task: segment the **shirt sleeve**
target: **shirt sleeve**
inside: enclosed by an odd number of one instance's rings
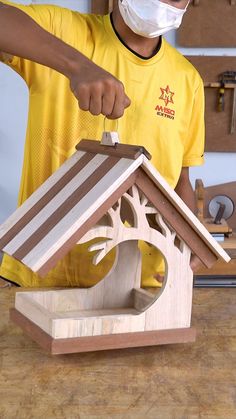
[[[75,41],[74,37],[75,31],[71,30],[73,24],[75,19],[80,31],[80,37],[76,39],[77,43],[79,38],[79,43],[78,48],[84,49],[84,45],[86,41],[86,32],[85,23],[82,14],[73,12],[71,10],[57,6],[51,5],[30,5],[26,6],[21,4],[13,3],[6,0],[2,0],[2,3],[15,7],[27,14],[31,18],[44,29],[62,40],[72,46],[74,46]],[[10,60],[6,59],[4,62],[12,68],[23,77],[28,85],[30,85],[30,78],[28,60],[15,56]],[[40,64],[35,64],[36,66]]]
[[[183,160],[183,167],[196,166],[202,165],[204,162],[205,131],[204,113],[205,109],[204,87],[202,79],[200,79],[200,82],[195,92],[190,121],[188,130],[187,131],[187,136],[185,144],[185,148]]]

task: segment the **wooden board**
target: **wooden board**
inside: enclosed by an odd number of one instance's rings
[[[144,204],[138,206],[139,196],[133,187],[131,201],[136,201],[138,216],[134,227],[124,227],[118,222],[119,216],[118,210],[112,221],[115,225],[119,225],[119,231],[107,241],[98,244],[97,250],[102,251],[102,258],[115,246],[119,245],[115,264],[107,276],[94,287],[87,289],[68,289],[52,291],[20,292],[16,294],[15,306],[17,310],[54,339],[65,339],[111,335],[186,328],[190,327],[192,300],[192,272],[189,266],[191,251],[183,242],[180,249],[175,245],[173,233],[160,217],[158,221],[163,230],[162,234],[154,229],[150,229],[145,216],[150,207],[146,207],[148,201],[141,200]],[[144,292],[139,292],[141,278],[140,259],[136,234],[144,241],[154,245],[160,250],[166,260],[167,272],[160,294],[154,297]],[[135,225],[139,225],[139,234]],[[178,281],[181,276],[181,288]],[[97,244],[91,247],[94,251]]]
[[[135,161],[124,158],[118,158],[110,156],[98,155],[78,151],[69,159],[20,207],[16,214],[9,218],[5,224],[0,227],[0,246],[4,247],[5,252],[20,260],[33,270],[37,271],[42,276],[48,272],[56,263],[60,257],[64,256],[77,242],[117,201],[122,194],[134,184],[133,174],[142,162],[142,154]],[[56,237],[60,240],[58,247],[54,246]],[[61,247],[61,240],[64,236],[65,241]],[[31,255],[37,247],[35,257]],[[20,229],[23,235],[16,234]]]
[[[204,187],[202,181],[198,179],[198,204],[200,204],[198,209],[200,214],[201,222],[206,222],[208,216],[210,216],[209,211],[209,204],[210,200],[218,195],[224,195],[230,198],[235,206],[236,200],[236,182],[231,182],[223,184],[215,185],[207,187]],[[236,240],[235,233],[227,237],[226,236],[224,241],[219,243],[232,259],[228,264],[222,261],[218,261],[214,266],[209,269],[202,268],[197,271],[197,275],[203,275],[207,276],[216,275],[220,275],[231,276],[236,274],[236,264],[235,266],[236,258]],[[235,231],[236,231],[236,212],[235,207],[233,213],[231,217],[227,219],[227,225]],[[213,226],[217,227],[218,231],[220,230],[219,227],[223,227],[225,225],[219,226],[213,224],[206,226],[210,230]],[[203,215],[204,219],[201,219]]]
[[[222,113],[217,111],[217,104],[219,87],[205,87],[206,105],[205,110],[206,132],[206,142],[205,151],[212,152],[236,152],[236,131],[234,134],[230,134],[233,103],[233,96],[234,88],[225,89],[225,109]],[[213,82],[218,82],[220,74],[226,71],[236,71],[236,57],[232,57],[200,56],[185,56],[197,69],[203,79],[204,83]]]
[[[99,14],[105,14],[109,13],[112,9],[113,5],[113,0],[92,0],[91,3],[91,9],[92,13]]]
[[[236,238],[234,235],[233,237],[225,239],[225,240],[222,244],[222,245],[232,258],[230,262],[228,264],[220,260],[217,261],[215,265],[211,268],[210,269],[206,269],[203,267],[199,269],[196,273],[196,276],[200,275],[209,276],[213,275],[216,276],[223,276],[227,278],[228,277],[235,276],[236,274]]]
[[[52,354],[62,354],[97,351],[115,349],[141,347],[168,344],[194,342],[196,338],[196,332],[195,328],[176,329],[170,330],[155,331],[132,333],[126,333],[110,335],[64,339],[54,339],[49,335],[15,309],[12,309],[10,313],[11,320],[22,328],[24,332],[40,345],[44,349],[48,351]]]
[[[0,343],[1,365],[0,384],[1,392],[0,415],[1,419],[40,419],[44,418],[53,419],[96,419],[194,419],[198,418],[219,419],[235,419],[236,415],[235,393],[236,371],[235,367],[236,359],[236,329],[235,325],[236,311],[236,289],[194,289],[193,304],[193,324],[197,329],[197,339],[195,343],[157,346],[151,347],[72,354],[68,356],[59,355],[55,358],[47,354],[17,326],[9,320],[9,309],[14,303],[15,288],[0,290]]]
[[[142,154],[134,160],[123,157],[108,156],[79,150],[69,159],[37,190],[24,203],[0,228],[0,247],[3,251],[21,261],[33,270],[43,276],[86,234],[121,197],[135,182],[136,177],[139,176],[142,183],[141,189],[144,194],[149,193],[148,199],[152,202],[153,196],[161,193],[162,199],[152,204],[166,219],[171,218],[171,226],[190,247],[193,251],[207,266],[211,266],[218,257],[228,258],[188,208],[168,184],[153,167],[146,157]],[[163,205],[163,199],[168,201],[168,206]],[[146,173],[138,168],[142,165]],[[133,239],[127,236],[122,240]],[[179,228],[184,222],[185,228]],[[114,148],[107,146],[100,146],[104,148]],[[136,202],[140,207],[140,199]],[[168,218],[166,211],[170,211]],[[141,236],[136,238],[142,240]],[[151,194],[149,185],[151,184]]]
[[[145,194],[150,200],[156,208],[157,208],[162,212],[164,208],[164,218],[168,217],[170,224],[172,224],[171,219],[174,214],[173,208],[171,211],[172,206],[179,209],[179,213],[181,213],[185,220],[184,223],[188,220],[194,230],[203,240],[211,249],[216,256],[215,251],[219,252],[218,257],[222,250],[209,233],[203,226],[196,216],[191,212],[187,206],[162,177],[158,173],[156,169],[145,159],[141,170],[144,170],[148,175],[149,179],[142,175],[137,178],[136,183],[140,188],[142,190],[141,184],[145,184],[144,178],[146,181]],[[198,253],[197,239],[195,244],[192,242],[193,238],[190,233],[187,241],[187,237],[184,238],[193,252],[201,259],[200,255]],[[160,202],[157,197],[157,191],[154,192],[154,185],[158,185],[158,194],[164,194],[165,198],[169,201],[167,206],[163,205],[164,201],[162,197]],[[186,228],[179,228],[181,226],[177,224],[177,219],[176,217],[174,223],[176,232],[179,231],[181,238],[186,232]],[[221,256],[226,262],[230,261],[228,257],[225,258],[225,252]],[[203,244],[200,251],[204,257],[204,245]],[[190,246],[194,245],[195,250]],[[151,183],[150,178],[153,182],[155,184]],[[176,214],[178,218],[180,217]]]
[[[174,191],[166,191],[165,185],[160,178],[160,185],[164,186],[162,193],[142,169],[138,169],[136,181],[139,188],[135,185],[123,196],[131,206],[134,216],[134,224],[126,228],[121,216],[121,201],[115,208],[108,211],[113,228],[101,225],[88,232],[82,240],[86,242],[94,234],[106,239],[89,247],[91,251],[99,251],[94,257],[97,262],[107,255],[114,247],[118,247],[116,261],[112,269],[104,279],[92,288],[54,291],[17,292],[15,305],[18,324],[35,334],[40,344],[48,346],[52,352],[59,353],[82,351],[137,346],[144,346],[159,342],[172,343],[194,338],[185,331],[191,327],[192,283],[193,274],[190,266],[191,248],[207,266],[211,266],[217,258],[213,251],[218,247],[212,241],[213,249],[209,249],[212,238],[199,223],[199,230],[211,239],[207,241],[208,247],[173,206],[171,199],[177,204]],[[166,263],[166,272],[161,291],[153,300],[150,294],[139,290],[141,278],[140,255],[137,240],[149,243],[159,249]],[[158,177],[146,158],[144,167],[157,183]],[[146,214],[155,214],[157,228],[150,228]],[[184,212],[184,204],[180,202],[180,207]],[[194,227],[198,227],[198,222],[196,218]],[[178,238],[179,246],[174,240]],[[223,257],[222,248],[218,245]],[[181,277],[181,287],[178,285]]]
[[[140,155],[144,154],[150,161],[152,157],[148,151],[143,146],[124,144],[118,143],[113,146],[109,145],[103,145],[100,141],[83,139],[76,145],[76,150],[80,151],[84,151],[88,153],[101,154],[118,157],[120,158],[137,159]]]
[[[225,238],[224,242],[220,242],[220,244],[224,250],[228,253],[232,260],[228,263],[219,260],[214,266],[209,269],[202,268],[198,270],[197,275],[203,275],[207,276],[216,275],[222,275],[229,276],[236,275],[236,237],[235,233],[236,229],[236,210],[235,207],[233,213],[231,217],[227,219],[227,223],[235,232],[230,236]],[[210,200],[218,195],[224,195],[230,198],[235,206],[236,200],[236,182],[230,182],[228,183],[204,187],[202,183],[202,191],[200,188],[198,193],[202,193],[202,205],[201,212],[204,217],[209,217],[210,216],[208,208]],[[207,218],[205,218],[206,222]]]
[[[185,47],[235,47],[236,43],[236,33],[235,29],[236,15],[236,4],[231,0],[193,0],[191,4],[189,5],[188,10],[183,19],[183,21],[177,33],[177,40],[179,45]]]

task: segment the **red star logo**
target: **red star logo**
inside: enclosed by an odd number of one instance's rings
[[[174,105],[173,97],[175,93],[170,91],[170,89],[168,85],[167,85],[165,89],[163,88],[159,88],[161,89],[161,93],[162,93],[160,97],[158,98],[164,100],[166,107],[169,103],[173,103]]]

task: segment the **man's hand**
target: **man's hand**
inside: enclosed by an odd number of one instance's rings
[[[80,61],[79,70],[73,70],[73,74],[69,77],[72,92],[78,100],[79,106],[82,110],[87,111],[94,115],[103,115],[110,119],[120,118],[124,114],[124,110],[131,104],[130,100],[126,94],[122,83],[112,75],[88,60],[86,60],[84,66]]]
[[[88,111],[95,115],[101,114],[111,119],[115,119],[122,116],[125,109],[130,105],[130,101],[125,92],[123,84],[113,76],[95,64],[77,50],[43,29],[32,19],[25,13],[13,6],[3,5],[0,0],[0,46],[1,60],[4,54],[16,55],[49,67],[68,77],[72,91],[76,97],[82,110]]]
[[[189,167],[182,167],[182,168],[178,182],[175,188],[175,191],[190,209],[192,212],[196,214],[196,203],[195,196],[189,177]]]
[[[192,211],[196,214],[196,202],[194,192],[191,185],[189,178],[189,168],[187,167],[183,167],[180,176],[179,180],[175,189],[176,192]],[[203,264],[200,260],[196,255],[192,254],[190,262],[191,270],[192,268],[193,273],[197,272],[202,266],[203,268]]]

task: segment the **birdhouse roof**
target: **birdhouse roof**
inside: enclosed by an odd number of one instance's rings
[[[99,141],[83,140],[76,147],[77,151],[22,204],[5,222],[0,228],[0,249],[19,260],[33,270],[43,276],[86,234],[117,201],[123,194],[135,184],[162,215],[170,226],[202,261],[208,268],[219,258],[229,262],[229,257],[219,244],[212,237],[204,227],[149,161],[150,157],[149,153],[142,147],[117,144],[115,146],[101,145]]]

